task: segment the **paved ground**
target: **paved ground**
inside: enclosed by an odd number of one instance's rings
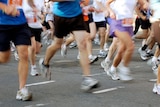
[[[85,93],[80,90],[80,86],[82,79],[82,75],[80,66],[78,61],[76,57],[78,53],[77,48],[71,49],[68,50],[68,56],[65,58],[61,57],[60,52],[57,52],[56,56],[52,59],[51,63],[52,77],[52,81],[47,81],[43,78],[39,76],[37,77],[32,77],[29,75],[27,84],[29,88],[33,93],[33,101],[24,102],[15,100],[16,93],[18,86],[17,63],[12,56],[9,64],[0,65],[0,74],[1,72],[0,79],[0,107],[160,107],[160,96],[153,94],[152,90],[154,82],[149,82],[149,79],[154,79],[155,77],[152,72],[150,67],[146,64],[146,62],[141,60],[137,51],[141,43],[139,39],[135,41],[136,48],[130,65],[132,72],[132,76],[134,77],[134,81],[130,82],[114,81],[106,75],[100,65],[100,62],[104,59],[99,59],[98,61],[91,65],[92,75],[101,82],[101,87],[93,91],[93,93]],[[43,47],[42,52],[39,56],[38,54],[37,63],[38,63],[39,58],[44,56],[44,54],[46,47]],[[93,50],[94,54],[98,53],[98,46],[94,44]],[[102,92],[107,90],[107,92]]]

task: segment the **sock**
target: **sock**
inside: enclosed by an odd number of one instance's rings
[[[112,65],[110,69],[112,70],[110,71],[115,71],[116,69],[117,68]]]
[[[32,70],[33,69],[36,68],[36,65],[31,65]]]
[[[105,63],[108,62],[110,62],[110,60],[111,59],[107,58],[105,59]]]
[[[152,58],[152,62],[156,62],[157,61],[157,57],[153,56]]]
[[[91,59],[92,57],[92,55],[89,55],[88,58]]]

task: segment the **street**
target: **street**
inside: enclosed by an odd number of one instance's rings
[[[149,81],[150,79],[154,79],[157,77],[153,73],[150,66],[148,66],[146,61],[142,61],[138,52],[138,49],[141,45],[141,40],[135,40],[135,49],[130,66],[134,80],[129,82],[124,82],[120,80],[114,81],[109,77],[106,74],[102,68],[101,69],[100,62],[104,59],[99,57],[99,60],[91,65],[91,73],[94,78],[98,79],[100,83],[100,87],[94,90],[90,93],[86,93],[81,90],[80,87],[82,80],[82,72],[78,59],[77,61],[77,56],[78,52],[77,47],[72,49],[68,48],[68,52],[65,58],[61,56],[60,51],[56,53],[55,57],[52,58],[51,63],[52,80],[48,81],[40,76],[33,77],[28,75],[27,87],[28,86],[30,90],[33,94],[33,100],[24,102],[25,101],[18,101],[14,98],[16,98],[16,93],[18,89],[18,85],[17,62],[14,58],[13,53],[9,63],[0,65],[0,95],[0,107],[160,107],[160,96],[152,93],[152,89],[155,82]],[[37,57],[37,65],[38,67],[38,62],[41,57],[44,57],[46,46],[44,46],[41,53]],[[94,44],[93,47],[93,52],[96,56],[98,53],[99,46]]]

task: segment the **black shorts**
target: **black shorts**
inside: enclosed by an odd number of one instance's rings
[[[29,29],[27,22],[26,24],[20,25],[0,25],[0,51],[6,51],[10,49],[10,41],[11,41],[16,45],[29,45],[31,44],[31,40],[30,37],[31,33]]]
[[[99,27],[105,27],[106,29],[106,21],[103,21],[99,22],[95,22],[97,30]]]
[[[33,37],[34,36],[36,41],[39,42],[41,42],[41,36],[42,28],[33,28],[29,27],[31,32],[31,37]]]
[[[62,17],[61,17],[54,15],[54,23],[55,29],[54,33],[57,38],[62,38],[73,31],[85,30],[86,31],[85,23],[83,19],[83,15],[81,14],[75,17],[70,18]]]
[[[151,28],[151,24],[149,20],[143,20],[140,18],[141,29],[147,29]]]
[[[85,27],[87,32],[90,33],[90,29],[89,24],[90,22],[89,21],[85,21]]]
[[[88,15],[89,19],[88,22],[91,23],[95,21],[93,21],[93,17],[92,13],[89,13]]]

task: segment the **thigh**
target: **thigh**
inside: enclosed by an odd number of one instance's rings
[[[154,37],[156,42],[160,43],[160,21],[159,21],[152,23],[152,26],[151,31]]]

